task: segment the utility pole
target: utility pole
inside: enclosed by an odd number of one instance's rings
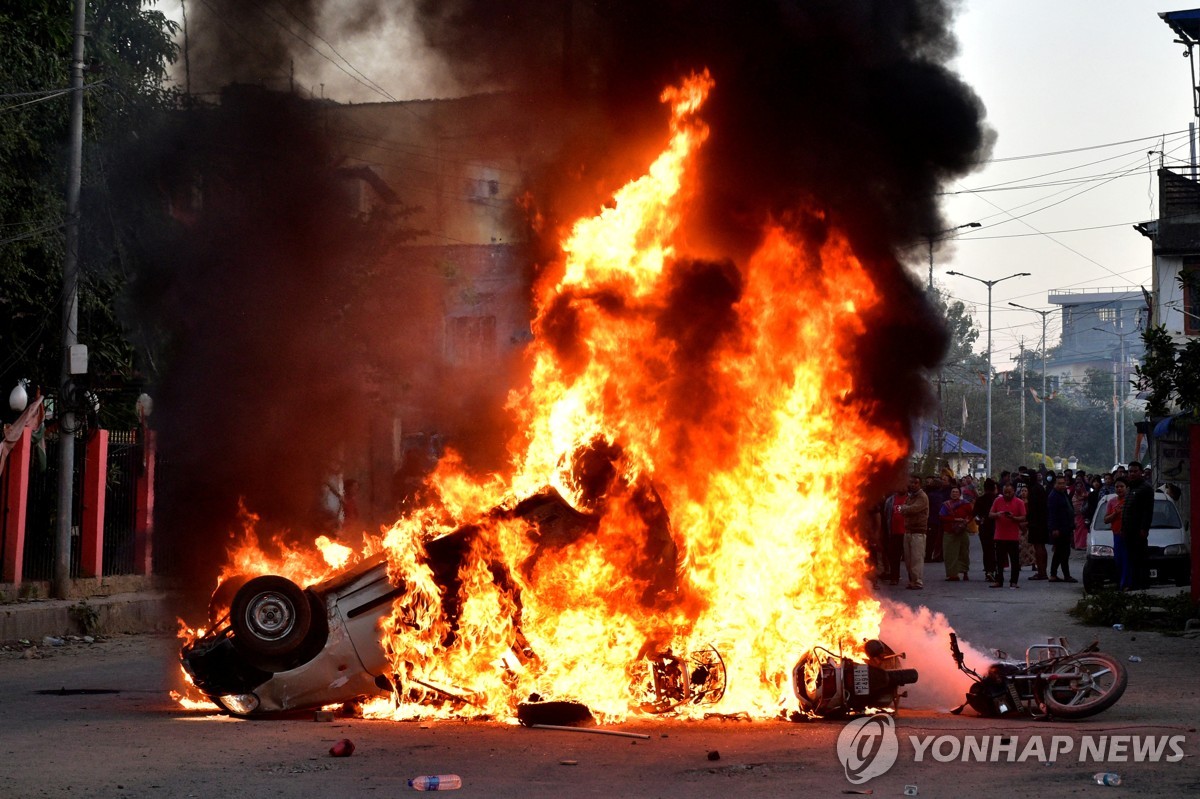
[[[1113,370],[1113,395],[1112,399],[1113,407],[1113,433],[1114,463],[1122,463],[1121,456],[1118,445],[1118,422],[1117,417],[1119,404],[1118,401],[1118,364],[1114,361],[1112,366]]]
[[[69,129],[69,144],[70,148],[66,200],[66,249],[63,267],[62,324],[62,365],[59,396],[56,403],[59,422],[59,462],[57,523],[54,552],[53,593],[56,598],[66,599],[69,592],[74,500],[75,422],[72,376],[79,368],[71,362],[78,345],[78,262],[80,235],[79,202],[81,190],[84,64],[85,50],[86,0],[75,0],[70,84],[71,106]]]
[[[992,334],[992,290],[995,285],[1006,280],[1031,275],[1031,273],[1014,273],[998,279],[986,280],[949,270],[946,274],[968,278],[985,285],[987,289],[987,350],[988,354],[987,379],[986,435],[987,439],[986,468],[988,477],[994,477],[993,466],[992,414],[993,355]]]
[[[1128,385],[1126,381],[1126,338],[1131,335],[1140,334],[1140,328],[1125,333],[1093,326],[1093,330],[1117,336],[1119,340],[1119,346],[1118,353],[1113,363],[1114,397],[1114,463],[1125,463],[1125,400],[1128,393]],[[1119,414],[1119,439],[1117,432],[1117,422]]]
[[[937,379],[937,400],[938,412],[935,472],[940,473],[944,452],[944,447],[943,380],[942,368],[939,364]],[[939,236],[965,229],[982,227],[980,222],[972,222],[928,234],[927,238],[928,244],[928,287],[929,297],[932,303],[934,295],[933,273],[934,269],[934,244]]]
[[[1128,463],[1124,458],[1124,399],[1128,394],[1128,384],[1126,381],[1126,354],[1124,354],[1124,338],[1129,334],[1121,334],[1121,393],[1117,399],[1117,408],[1121,414],[1121,459],[1117,463]]]
[[[1023,338],[1019,340],[1019,348],[1018,365],[1020,372],[1020,393],[1021,397],[1020,412],[1020,434],[1022,461],[1024,461],[1025,453],[1027,452],[1026,435],[1026,399],[1025,395],[1024,342]]]

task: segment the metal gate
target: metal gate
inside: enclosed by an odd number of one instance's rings
[[[104,524],[103,563],[104,576],[134,574],[135,552],[135,524],[137,508],[137,483],[141,466],[143,449],[135,430],[123,431],[111,431],[109,437]]]
[[[45,436],[46,466],[43,470],[37,460],[36,448],[31,446],[29,456],[32,460],[29,484],[29,502],[26,526],[23,577],[24,581],[48,581],[53,579],[55,539],[57,534],[58,504],[59,447],[61,442],[59,437]],[[75,501],[72,508],[70,571],[71,578],[78,578],[80,570],[80,554],[81,502]],[[86,445],[82,437],[78,434],[71,437],[75,450],[73,478],[73,496],[80,497],[84,470],[86,466]]]

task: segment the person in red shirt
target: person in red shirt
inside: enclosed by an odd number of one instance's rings
[[[1127,481],[1123,478],[1119,478],[1113,483],[1116,494],[1108,499],[1104,519],[1110,525],[1113,536],[1113,547],[1119,588],[1123,591],[1132,590],[1132,570],[1130,566],[1122,525],[1122,519],[1127,492]]]
[[[994,501],[989,515],[995,521],[996,577],[990,587],[997,588],[1002,587],[1006,561],[1011,567],[1010,589],[1017,589],[1020,564],[1019,544],[1020,538],[1020,524],[1026,520],[1026,508],[1023,502],[1015,496],[1015,487],[1009,483],[1004,485],[1003,494]]]
[[[887,572],[885,578],[891,586],[898,585],[900,566],[904,561],[904,550],[905,530],[903,513],[901,509],[906,499],[906,494],[903,490],[899,490],[886,499],[884,505],[883,517],[886,529],[885,534],[885,541]]]

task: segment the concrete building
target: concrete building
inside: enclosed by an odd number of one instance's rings
[[[1200,334],[1200,189],[1193,166],[1158,169],[1160,218],[1137,226],[1138,230],[1151,240],[1153,255],[1152,289],[1153,307],[1151,324],[1163,326],[1177,344],[1182,345],[1190,338]]]
[[[1140,335],[1148,316],[1147,299],[1139,289],[1098,288],[1091,289],[1055,290],[1048,292],[1047,303],[1061,306],[1061,343],[1055,355],[1047,361],[1047,375],[1057,389],[1069,396],[1084,385],[1089,370],[1098,370],[1115,375],[1125,405],[1135,400],[1136,393],[1130,383],[1134,366],[1141,361],[1145,349]]]

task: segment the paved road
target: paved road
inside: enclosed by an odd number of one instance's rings
[[[304,720],[250,722],[178,709],[166,693],[176,680],[175,641],[163,636],[138,635],[52,649],[39,659],[0,653],[0,797],[388,797],[407,792],[406,778],[425,773],[458,773],[465,782],[459,796],[536,798],[574,796],[698,797],[715,796],[835,796],[850,789],[834,745],[843,723],[634,721],[620,728],[649,735],[647,740],[525,729],[497,723],[395,723],[350,719],[327,724]],[[1079,596],[1078,586],[1027,583],[1018,591],[988,589],[983,582],[945,583],[932,564],[925,592],[883,587],[892,615],[885,637],[922,670],[919,686],[897,719],[901,750],[894,768],[863,786],[878,796],[901,796],[906,783],[918,785],[920,797],[1056,797],[1120,791],[1120,795],[1193,796],[1200,792],[1200,681],[1196,675],[1200,643],[1193,639],[1078,627],[1064,612]],[[929,689],[950,679],[949,658],[935,612],[943,612],[964,637],[979,647],[999,646],[1015,650],[1051,634],[1066,635],[1077,645],[1098,636],[1104,649],[1123,659],[1137,653],[1126,695],[1113,709],[1085,723],[998,721],[943,712],[958,694]],[[1032,736],[1067,736],[1076,748],[1086,735],[1183,735],[1186,758],[1176,763],[1121,763],[1103,767],[1066,757],[1044,766],[1040,758],[994,763],[915,761],[910,736],[1015,736],[1023,747]],[[1107,768],[1123,774],[1120,788],[1095,786],[1090,775]],[[352,758],[331,758],[328,748],[342,737],[358,746]],[[117,694],[47,695],[37,691],[61,688],[112,689]]]

